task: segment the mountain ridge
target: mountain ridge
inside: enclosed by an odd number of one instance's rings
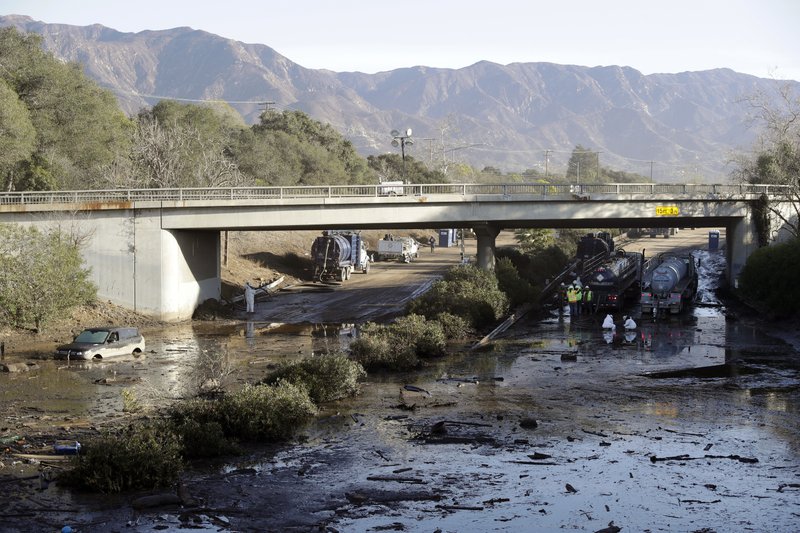
[[[645,75],[630,66],[578,66],[543,62],[499,64],[483,60],[459,69],[413,66],[370,74],[304,68],[263,43],[244,43],[188,27],[125,33],[97,24],[82,26],[43,23],[22,15],[0,16],[0,27],[13,26],[22,32],[42,34],[44,48],[63,60],[79,62],[90,77],[116,94],[123,110],[130,115],[164,97],[184,101],[225,100],[253,124],[264,107],[301,110],[313,118],[328,123],[346,136],[363,155],[392,152],[390,130],[413,128],[415,143],[406,153],[439,166],[463,161],[479,168],[490,166],[506,171],[545,170],[563,172],[569,154],[578,144],[596,153],[601,165],[652,176],[657,181],[724,181],[733,150],[749,148],[756,134],[750,127],[746,99],[758,92],[768,94],[784,81],[762,79],[725,68],[702,71]]]

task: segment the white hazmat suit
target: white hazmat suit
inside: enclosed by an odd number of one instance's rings
[[[249,282],[245,286],[244,294],[247,308],[247,313],[253,313],[254,311],[255,289],[251,286]]]
[[[611,314],[607,314],[603,322],[602,327],[604,329],[609,329],[613,331],[616,329],[616,325],[614,323],[613,318]]]
[[[628,316],[625,321],[624,324],[624,328],[627,330],[633,330],[637,328],[637,324],[635,322],[632,318],[632,317]]]

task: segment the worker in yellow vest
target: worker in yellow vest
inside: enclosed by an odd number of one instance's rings
[[[578,317],[578,303],[580,296],[580,290],[578,286],[573,282],[567,289],[567,298],[570,310],[570,317]]]
[[[594,312],[593,305],[593,292],[590,286],[586,285],[583,289],[582,294],[582,307],[581,312],[592,313]]]

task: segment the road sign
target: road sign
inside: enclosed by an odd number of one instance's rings
[[[679,215],[679,210],[678,206],[656,206],[656,216],[675,216]]]

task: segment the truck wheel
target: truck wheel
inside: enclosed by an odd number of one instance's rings
[[[364,274],[368,274],[370,269],[370,263],[368,260],[365,264],[364,268],[363,270]]]
[[[352,270],[352,268],[351,267],[347,267],[346,270],[346,279],[349,280],[351,276]]]
[[[345,281],[346,279],[346,270],[345,268],[341,268],[339,274],[339,281]]]

